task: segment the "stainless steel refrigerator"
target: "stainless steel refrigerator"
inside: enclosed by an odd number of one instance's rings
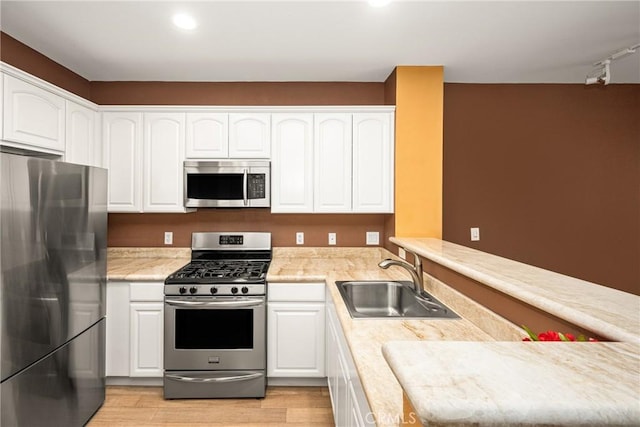
[[[18,426],[83,426],[104,402],[105,386],[105,318],[106,282],[107,170],[0,152],[0,227],[1,233],[0,256],[0,351],[1,355],[0,422],[3,427]]]

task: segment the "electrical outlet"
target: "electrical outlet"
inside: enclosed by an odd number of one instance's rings
[[[377,232],[366,232],[366,244],[369,245],[379,245],[379,232],[375,231]]]
[[[473,227],[471,228],[470,229],[470,237],[471,241],[479,241],[480,239],[480,235],[479,228],[477,227]]]
[[[299,245],[303,245],[304,243],[304,232],[297,232],[296,235],[296,244]]]
[[[167,231],[168,232],[164,232],[164,244],[167,245],[172,245],[173,243],[173,232]]]
[[[331,245],[336,245],[336,233],[328,233],[328,244]]]
[[[399,247],[398,250],[398,256],[402,259],[406,260],[406,250],[405,252],[404,248]]]

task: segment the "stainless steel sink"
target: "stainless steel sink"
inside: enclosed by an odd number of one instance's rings
[[[418,294],[414,291],[412,282],[406,281],[337,281],[336,284],[341,295],[352,318],[458,318],[459,316],[429,294],[425,292]]]

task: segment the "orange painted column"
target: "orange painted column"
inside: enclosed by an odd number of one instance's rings
[[[401,237],[442,237],[442,184],[443,162],[443,66],[398,66],[395,71],[396,75],[395,162],[395,235]]]

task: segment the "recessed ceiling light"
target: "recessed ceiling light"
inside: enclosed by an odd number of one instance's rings
[[[369,5],[373,7],[382,7],[388,5],[393,0],[368,0]]]
[[[174,24],[179,28],[189,30],[195,29],[198,25],[192,16],[186,14],[180,13],[173,15],[172,19]]]

